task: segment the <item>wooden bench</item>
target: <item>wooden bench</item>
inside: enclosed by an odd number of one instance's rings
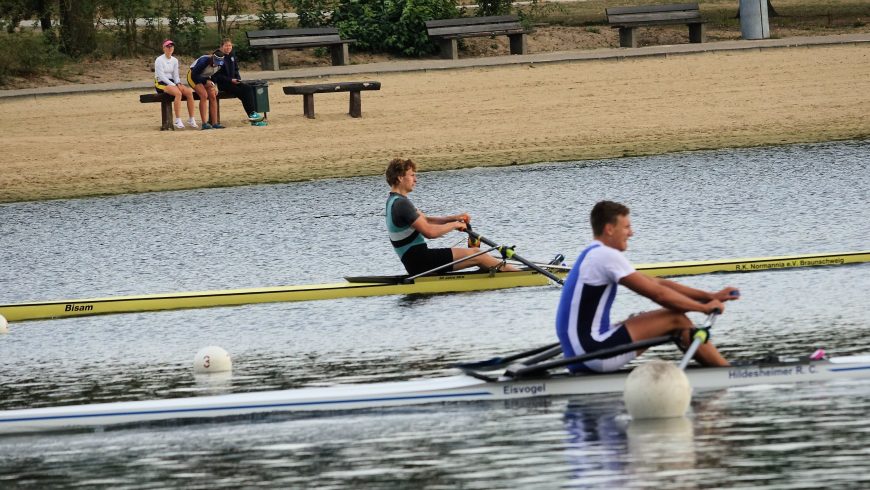
[[[527,43],[526,34],[530,32],[524,29],[517,16],[511,15],[505,16],[476,17],[425,21],[428,36],[438,43],[440,49],[441,57],[445,59],[458,59],[458,39],[469,37],[487,37],[501,35],[509,36],[511,54],[527,54]]]
[[[381,84],[376,81],[369,82],[346,82],[330,83],[307,85],[295,85],[283,87],[283,92],[288,95],[303,95],[303,111],[306,118],[315,119],[314,104],[314,94],[319,93],[348,92],[350,93],[349,113],[351,117],[357,118],[361,117],[361,96],[360,92],[366,90],[380,90]]]
[[[175,130],[173,123],[173,111],[172,107],[174,98],[167,94],[160,94],[154,93],[140,95],[140,103],[161,103],[161,130]],[[220,121],[220,99],[236,98],[235,96],[226,92],[219,92],[217,97],[218,99],[218,121]],[[195,92],[193,93],[195,100],[199,100],[199,95]],[[182,98],[182,106],[186,105],[186,99]]]
[[[251,47],[260,50],[261,58],[261,65],[263,70],[279,70],[278,50],[282,49],[316,47],[329,47],[331,52],[332,65],[341,66],[349,64],[349,44],[356,41],[352,39],[341,39],[337,28],[331,27],[324,27],[320,28],[305,28],[272,30],[250,31],[245,33]]]
[[[697,3],[688,3],[689,4],[654,5],[635,7],[615,7],[606,9],[607,20],[611,27],[619,29],[620,47],[637,47],[637,40],[634,32],[637,27],[661,25],[686,24],[689,29],[689,38],[691,43],[703,43],[705,39],[705,23],[701,17]]]

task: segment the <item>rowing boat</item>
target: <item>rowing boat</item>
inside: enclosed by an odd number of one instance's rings
[[[508,400],[553,396],[569,396],[623,392],[627,371],[606,374],[582,375],[556,374],[548,377],[508,379],[466,374],[438,378],[393,382],[346,385],[183,398],[11,410],[0,412],[0,433],[17,433],[141,423],[160,420],[204,419],[245,416],[259,413],[337,411],[450,402]],[[686,373],[694,390],[699,391],[751,385],[825,381],[847,379],[870,378],[870,355],[839,357],[816,361],[805,359],[788,361],[762,362],[730,367],[690,368]]]
[[[466,292],[547,285],[550,279],[535,271],[526,269],[516,272],[459,272],[420,277],[408,282],[405,276],[383,276],[349,277],[342,283],[302,285],[125,296],[18,303],[0,305],[0,314],[10,321],[17,321],[86,316],[92,315],[239,305],[274,302],[289,302],[377,296]],[[818,266],[840,265],[870,262],[870,251],[841,253],[807,254],[786,256],[645,264],[636,266],[637,270],[652,276],[677,276],[729,272],[746,272]],[[540,264],[544,268],[561,278],[566,275],[568,267]]]

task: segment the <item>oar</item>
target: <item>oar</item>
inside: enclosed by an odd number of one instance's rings
[[[702,325],[696,329],[696,331],[693,337],[693,341],[685,353],[679,365],[680,370],[685,370],[688,364],[700,346],[708,340],[709,336],[709,329],[712,327],[721,312],[718,308],[712,311]]]
[[[555,368],[595,359],[607,358],[627,352],[675,341],[676,337],[672,335],[667,335],[638,341],[606,349],[599,350],[594,352],[548,362],[525,366],[513,367],[509,367],[503,375],[514,378],[519,378],[546,371]]]
[[[543,353],[548,352],[557,348],[559,349],[553,356],[558,355],[561,351],[560,342],[555,343],[542,346],[530,350],[507,356],[498,356],[486,360],[454,364],[454,367],[464,370],[468,369],[483,370],[491,370],[503,367],[517,360]]]
[[[561,285],[564,285],[564,281],[554,274],[540,267],[534,263],[522,257],[515,253],[513,247],[508,247],[503,245],[499,245],[495,242],[473,231],[472,230],[470,224],[467,224],[466,231],[470,237],[497,249],[501,253],[503,258],[516,260],[532,269],[556,282]]]

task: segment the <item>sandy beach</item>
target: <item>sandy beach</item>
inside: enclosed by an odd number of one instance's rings
[[[7,115],[0,123],[3,169],[0,175],[0,202],[305,180],[317,178],[381,174],[388,160],[399,155],[416,160],[422,171],[482,166],[606,158],[714,148],[740,147],[863,138],[870,136],[870,45],[844,45],[698,54],[608,61],[592,61],[357,76],[353,79],[381,81],[382,91],[362,93],[362,119],[349,118],[347,93],[315,96],[316,120],[303,118],[301,97],[283,95],[282,85],[350,80],[347,76],[306,81],[271,81],[269,127],[244,125],[241,104],[231,99],[222,102],[223,130],[159,131],[159,106],[137,101],[142,90],[0,99],[0,106]]]

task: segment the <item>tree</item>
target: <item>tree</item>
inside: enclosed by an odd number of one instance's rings
[[[60,24],[61,51],[73,57],[80,57],[94,52],[96,48],[96,31],[95,24],[96,0],[58,0]]]
[[[239,0],[214,0],[213,6],[217,22],[218,33],[221,38],[227,37],[229,33],[228,16],[240,13],[241,7]]]

